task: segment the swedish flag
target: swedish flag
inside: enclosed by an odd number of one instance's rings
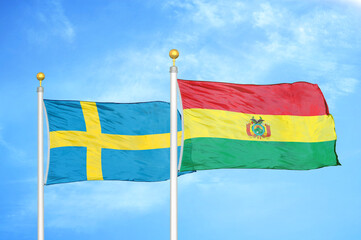
[[[70,182],[92,180],[116,180],[139,181],[160,181],[169,179],[170,139],[170,103],[162,102],[128,103],[129,104],[76,101],[44,100],[48,120],[50,157],[46,181],[46,185]],[[178,145],[181,143],[181,127],[178,123]],[[178,122],[180,122],[180,117],[178,113]]]

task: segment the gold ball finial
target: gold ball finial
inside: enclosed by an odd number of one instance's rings
[[[41,72],[39,72],[36,76],[39,81],[41,81],[45,79],[45,74]]]
[[[178,50],[174,49],[172,49],[171,51],[170,49],[169,56],[173,59],[174,59],[178,58],[179,54]]]
[[[36,76],[36,78],[40,81],[40,85],[41,87],[41,83],[45,78],[45,74],[41,72],[39,72]]]
[[[178,50],[174,49],[172,49],[171,51],[170,49],[169,55],[171,59],[172,57],[173,61],[173,66],[175,66],[175,59],[178,58],[179,54]]]

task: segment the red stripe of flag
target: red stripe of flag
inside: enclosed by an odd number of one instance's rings
[[[305,82],[298,82],[290,84],[258,85],[240,84],[216,82],[180,80],[179,78],[178,83],[180,90],[182,99],[183,109],[193,108],[222,110],[252,114],[279,115],[313,116],[318,115],[329,115],[327,104],[322,93],[317,84],[313,84]]]

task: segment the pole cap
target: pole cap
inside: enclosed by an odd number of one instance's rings
[[[41,72],[39,72],[36,76],[36,78],[40,81],[44,80],[45,78],[45,74]]]
[[[179,54],[178,50],[174,49],[172,49],[171,51],[170,49],[169,55],[171,59],[172,57],[173,61],[173,66],[175,66],[175,59],[178,58]]]
[[[40,85],[41,87],[41,83],[45,78],[45,74],[41,72],[39,72],[36,76],[36,78],[40,81]]]
[[[178,58],[179,54],[178,50],[174,49],[172,49],[171,51],[170,49],[169,56],[173,59],[174,59]]]

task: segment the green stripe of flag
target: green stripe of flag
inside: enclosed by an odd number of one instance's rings
[[[318,142],[314,143],[300,142],[271,142],[253,141],[235,140],[219,138],[195,138],[185,140],[182,160],[181,171],[232,168],[247,168],[278,169],[305,170],[320,168],[327,166],[333,166],[340,165],[335,150],[335,141]]]

